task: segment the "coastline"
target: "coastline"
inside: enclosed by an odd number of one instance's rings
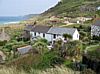
[[[10,22],[1,24],[0,22],[0,28],[4,28],[7,27],[13,29],[23,29],[25,27],[25,23],[20,23],[23,21],[18,21],[14,22]]]
[[[19,24],[20,22],[21,21],[17,21],[15,22],[10,22],[0,23],[0,26],[7,26],[13,24]]]
[[[2,23],[6,25],[7,24],[13,24],[20,23],[20,21],[12,21],[14,22],[10,22]]]

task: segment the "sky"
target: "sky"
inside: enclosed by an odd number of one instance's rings
[[[21,16],[29,14],[37,14],[41,13],[50,8],[57,4],[59,0],[0,0],[0,16]]]

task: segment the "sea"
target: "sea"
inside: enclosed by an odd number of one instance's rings
[[[27,20],[29,18],[22,16],[12,17],[8,16],[8,17],[5,16],[3,17],[4,16],[0,17],[0,25],[3,25],[15,23],[19,23],[20,21]]]

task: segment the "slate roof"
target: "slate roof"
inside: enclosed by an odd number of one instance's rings
[[[100,19],[99,20],[95,20],[97,21],[92,25],[100,26]]]
[[[30,31],[42,33],[55,34],[61,35],[66,34],[68,34],[73,35],[74,33],[77,29],[75,28],[66,28],[54,27],[42,25],[36,25],[27,27],[28,29],[26,30]]]
[[[73,35],[76,29],[74,28],[64,28],[56,27],[52,27],[48,32],[48,33],[53,34],[59,34],[57,35],[61,34],[59,35],[68,34]]]
[[[27,46],[19,48],[17,48],[18,52],[21,54],[25,54],[29,52],[32,48],[32,46],[30,45]]]
[[[73,35],[74,33],[77,29],[73,28],[63,28],[55,27],[51,27],[53,28],[49,28],[51,29],[47,32],[51,34],[56,34],[60,35],[67,34]]]
[[[49,26],[37,25],[36,26],[35,25],[33,29],[32,27],[32,31],[35,32],[43,33],[47,33],[51,27]]]
[[[29,31],[31,31],[33,29],[34,25],[27,25],[24,30]]]

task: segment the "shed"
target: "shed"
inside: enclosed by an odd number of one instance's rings
[[[30,45],[26,46],[18,48],[17,49],[17,50],[21,55],[26,54],[32,50],[32,46]]]

